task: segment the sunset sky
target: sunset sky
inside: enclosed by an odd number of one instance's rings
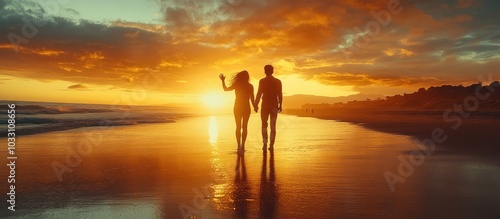
[[[218,73],[230,75],[242,70],[249,70],[254,86],[264,76],[263,65],[271,64],[275,65],[275,76],[283,80],[284,95],[305,94],[328,96],[342,96],[360,93],[390,95],[413,91],[419,88],[445,84],[466,84],[478,82],[478,76],[492,74],[494,78],[500,76],[500,2],[495,0],[438,0],[376,0],[372,1],[276,0],[94,0],[80,1],[74,0],[42,1],[20,0],[0,0],[0,99],[92,103],[114,103],[118,101],[140,104],[188,103],[218,99],[228,105],[234,94],[222,93]]]

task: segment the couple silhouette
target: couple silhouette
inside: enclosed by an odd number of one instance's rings
[[[257,93],[257,97],[255,100],[253,85],[249,82],[250,78],[248,71],[242,71],[238,73],[232,78],[230,86],[226,86],[225,80],[225,76],[221,74],[220,77],[224,91],[235,91],[235,102],[233,111],[236,124],[236,136],[238,147],[238,153],[244,153],[247,134],[247,128],[251,110],[250,102],[252,105],[255,112],[258,112],[260,100],[262,97],[261,114],[263,146],[262,149],[266,151],[268,140],[268,122],[270,118],[270,134],[269,149],[270,151],[274,150],[274,146],[276,134],[276,124],[278,113],[282,111],[282,102],[283,98],[281,81],[273,76],[274,68],[272,65],[265,65],[264,70],[266,76],[259,81],[259,85]]]

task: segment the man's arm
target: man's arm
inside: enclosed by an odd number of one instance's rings
[[[256,99],[254,103],[254,106],[258,106],[261,98],[262,96],[262,81],[259,81],[259,85]]]
[[[251,89],[250,99],[253,106],[254,107],[254,111],[256,112],[258,111],[258,107],[255,103],[255,100],[254,89],[253,85],[250,85]]]
[[[279,112],[283,111],[282,110],[283,100],[282,88],[282,84],[281,81],[277,81],[279,82],[278,85],[278,96]]]

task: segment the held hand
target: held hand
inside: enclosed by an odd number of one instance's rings
[[[259,106],[255,106],[254,109],[254,110],[257,114],[259,108],[257,107]]]

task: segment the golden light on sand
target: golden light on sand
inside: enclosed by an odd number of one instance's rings
[[[211,92],[206,94],[202,97],[202,99],[204,104],[207,108],[214,109],[218,109],[222,107],[225,103],[224,98],[225,98],[221,93],[217,92]]]

